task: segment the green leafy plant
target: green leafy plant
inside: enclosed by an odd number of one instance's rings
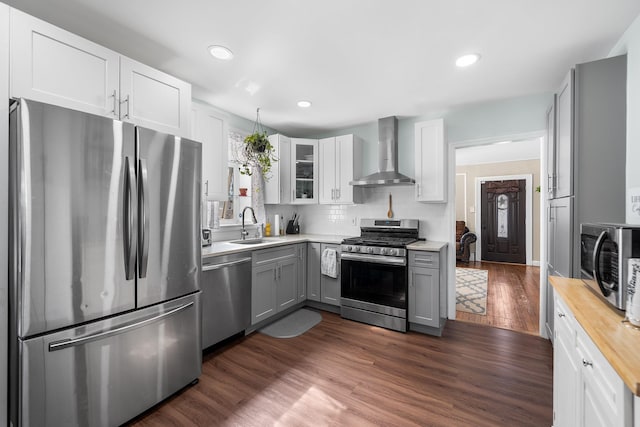
[[[241,165],[239,169],[241,174],[251,176],[256,168],[261,171],[267,181],[272,167],[272,162],[278,161],[274,154],[274,147],[269,141],[266,132],[256,131],[245,138],[242,148]]]

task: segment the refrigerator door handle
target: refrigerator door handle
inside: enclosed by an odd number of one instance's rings
[[[149,251],[149,223],[148,219],[149,215],[149,204],[147,196],[148,186],[148,172],[146,160],[140,158],[139,163],[139,171],[140,177],[138,182],[139,202],[139,217],[138,244],[140,245],[139,256],[139,278],[145,278],[147,274],[148,259]]]
[[[123,213],[124,217],[123,224],[125,264],[125,276],[127,280],[133,280],[135,272],[136,252],[135,229],[137,221],[136,212],[134,205],[136,199],[135,188],[135,167],[133,163],[128,156],[125,159],[125,190],[123,208]]]
[[[107,338],[111,336],[121,334],[128,331],[139,328],[173,315],[194,305],[193,301],[170,310],[164,313],[158,314],[138,322],[106,331],[71,339],[67,339],[50,343],[49,346],[49,352],[60,350],[67,348],[81,345],[101,339]]]

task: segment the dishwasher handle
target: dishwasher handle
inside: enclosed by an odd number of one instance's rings
[[[249,262],[253,259],[250,257],[246,257],[241,259],[234,261],[218,264],[203,265],[202,269],[203,272],[217,270]]]

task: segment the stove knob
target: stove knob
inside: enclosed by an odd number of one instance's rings
[[[374,252],[374,248],[372,247],[368,247],[366,250],[367,253],[372,254]]]
[[[394,256],[398,255],[398,251],[399,250],[391,248],[393,249],[389,249],[388,254],[392,256]]]
[[[347,252],[351,252],[352,250],[352,246],[349,245],[348,244],[345,248]]]
[[[380,250],[380,254],[383,255],[387,254],[387,249],[385,248],[381,248]]]

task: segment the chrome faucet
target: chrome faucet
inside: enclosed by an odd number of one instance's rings
[[[248,206],[243,209],[242,214],[242,225],[241,236],[241,240],[245,240],[247,235],[250,233],[245,229],[245,212],[248,208],[251,211],[254,223],[257,223],[257,219],[255,215],[255,213],[252,207]]]

